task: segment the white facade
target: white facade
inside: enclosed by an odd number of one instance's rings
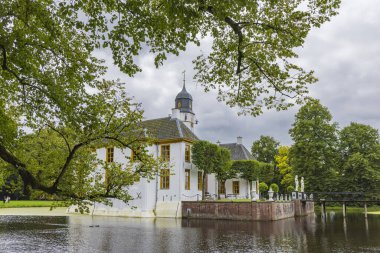
[[[176,106],[172,109],[172,113],[169,118],[155,119],[158,120],[166,120],[166,123],[178,128],[178,138],[159,137],[157,143],[147,148],[148,153],[158,159],[161,155],[161,145],[170,145],[170,165],[171,171],[168,189],[162,189],[160,182],[160,175],[158,175],[152,180],[143,179],[128,188],[129,192],[134,199],[125,204],[122,200],[112,199],[113,206],[107,206],[102,204],[96,203],[90,214],[99,215],[141,217],[181,217],[181,201],[192,200],[201,200],[202,190],[198,188],[202,176],[195,165],[185,159],[185,151],[187,146],[191,147],[193,141],[198,138],[194,134],[194,127],[197,123],[195,115],[192,111],[192,97],[187,92],[184,86],[182,91],[176,96]],[[237,198],[244,198],[248,197],[248,184],[246,180],[240,179],[232,179],[225,182],[226,197]],[[131,154],[131,150],[126,148],[124,149],[114,148],[113,157],[113,161],[118,163],[125,164],[129,163]],[[218,187],[215,175],[212,174],[207,176],[207,191],[210,197],[216,198]],[[107,152],[107,148],[101,148],[96,150],[98,159],[106,160]],[[186,190],[186,171],[190,171],[190,187]],[[238,182],[238,194],[233,188],[233,182]],[[72,207],[67,211],[71,212],[76,207]]]
[[[232,178],[234,179],[230,179],[226,180],[225,185],[225,194],[222,194],[221,198],[228,198],[233,199],[237,198],[238,199],[247,198],[251,197],[249,195],[250,188],[247,180],[240,178]],[[216,179],[215,174],[211,174],[209,175],[208,176],[208,191],[211,196],[216,196],[218,191],[218,183]],[[233,188],[233,182],[239,182],[238,185],[238,194]]]
[[[161,145],[170,145],[170,157],[171,173],[169,183],[169,189],[161,189],[160,184],[160,177],[158,174],[154,180],[148,180],[143,177],[140,181],[129,187],[129,192],[134,199],[126,203],[119,200],[113,200],[112,207],[101,204],[96,204],[93,213],[97,215],[132,216],[130,217],[180,217],[181,209],[180,202],[184,200],[195,200],[200,199],[201,193],[198,189],[198,170],[193,164],[185,161],[185,151],[186,145],[191,145],[191,143],[184,141],[178,141],[178,142],[159,144],[148,147],[148,152],[156,158],[160,156]],[[128,157],[132,154],[130,149],[122,149],[114,148],[114,162],[122,163],[129,163]],[[106,148],[97,149],[97,159],[106,160]],[[185,174],[186,170],[190,170],[190,189],[185,189]]]
[[[96,215],[123,216],[136,217],[181,217],[181,201],[192,200],[201,200],[202,196],[202,192],[198,187],[198,170],[194,164],[185,161],[185,151],[186,145],[191,145],[191,143],[184,141],[171,143],[158,144],[148,147],[148,152],[156,158],[160,156],[161,145],[170,145],[170,163],[171,167],[170,184],[169,189],[161,189],[160,184],[160,177],[158,174],[155,179],[149,181],[143,177],[140,181],[129,187],[129,192],[134,199],[126,203],[120,200],[114,199],[112,207],[101,204],[96,204],[95,209],[90,212]],[[235,179],[230,179],[225,182],[225,194],[221,197],[232,198],[245,198],[249,197],[248,181],[240,178]],[[218,190],[218,184],[214,174],[207,175],[207,191],[211,197],[216,198]],[[122,150],[114,148],[114,161],[120,163],[128,163],[130,159],[126,159],[131,155],[131,150],[127,149]],[[106,148],[97,149],[97,158],[106,160]],[[185,182],[186,178],[185,173],[186,169],[190,171],[190,189],[185,188]],[[239,193],[234,195],[233,182],[239,182]]]

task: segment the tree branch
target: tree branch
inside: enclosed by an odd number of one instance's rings
[[[53,184],[51,188],[55,191],[58,187],[58,185],[62,179],[64,175],[68,169],[69,166],[71,162],[74,157],[75,154],[79,148],[85,145],[84,143],[80,143],[76,145],[75,145],[71,151],[66,159],[65,164],[62,166],[60,174],[58,176]]]
[[[32,84],[25,81],[25,78],[20,77],[16,72],[9,68],[7,60],[7,53],[6,49],[4,45],[0,44],[0,47],[2,51],[2,62],[1,66],[4,71],[6,71],[14,76],[23,87],[26,86],[30,87],[39,91],[45,95],[47,97],[51,99],[55,102],[58,102],[53,98],[44,90],[37,86]]]
[[[274,89],[282,95],[290,98],[294,98],[296,96],[291,96],[283,92],[272,79],[264,70],[258,63],[258,62],[251,58],[249,58],[255,65],[265,78],[274,88]]]
[[[231,18],[227,16],[227,17],[224,18],[224,21],[231,27],[234,32],[238,37],[238,48],[237,52],[238,54],[237,63],[236,74],[239,75],[238,92],[237,97],[237,101],[239,99],[241,86],[240,78],[242,62],[244,55],[242,50],[243,36],[242,30],[241,23],[235,21]],[[207,12],[213,15],[216,15],[212,6],[208,6],[206,10],[207,10]]]
[[[71,152],[71,148],[69,143],[68,142],[67,138],[62,134],[64,133],[62,133],[55,128],[49,124],[46,124],[47,126],[57,133],[63,138],[68,149],[69,154]]]
[[[0,145],[0,158],[4,160],[6,162],[10,164],[15,168],[22,179],[25,185],[29,185],[34,189],[39,189],[48,193],[54,193],[51,188],[41,184],[38,181],[30,172],[26,170],[26,165],[23,163],[16,157],[7,150],[4,146]]]

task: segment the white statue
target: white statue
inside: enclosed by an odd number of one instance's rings
[[[301,192],[304,192],[304,179],[305,178],[301,177]]]
[[[296,175],[295,178],[295,191],[298,191],[299,186],[298,175]]]
[[[252,181],[251,190],[252,188],[251,195],[252,201],[256,201],[258,200],[257,193],[257,183],[256,181]]]
[[[259,199],[260,197],[260,192],[259,183],[259,179],[257,179],[256,182],[256,193],[258,197]]]

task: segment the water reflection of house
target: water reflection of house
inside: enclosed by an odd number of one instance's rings
[[[194,133],[194,127],[197,123],[195,115],[192,109],[192,96],[187,91],[184,83],[182,91],[175,97],[175,106],[172,110],[172,114],[167,117],[143,121],[144,128],[156,139],[156,143],[148,148],[148,152],[155,157],[160,157],[171,164],[171,170],[161,172],[161,175],[150,181],[142,179],[129,188],[130,193],[135,199],[126,204],[118,200],[114,200],[112,207],[96,204],[94,214],[103,215],[133,216],[140,217],[152,217],[156,216],[165,217],[175,217],[180,216],[181,208],[180,203],[184,200],[196,200],[201,198],[202,184],[202,171],[198,170],[191,162],[191,146],[198,138]],[[128,163],[133,157],[131,150],[110,147],[97,149],[97,158],[111,162]],[[227,180],[225,187],[225,193],[243,196],[247,196],[247,184],[246,180],[238,179]],[[237,143],[227,144],[220,144],[231,150],[232,158],[236,160],[249,159],[251,156],[247,149],[243,146],[241,137],[238,137]],[[214,175],[209,175],[206,186],[210,194],[215,194],[216,184]]]

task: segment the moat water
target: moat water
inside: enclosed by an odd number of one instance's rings
[[[311,215],[307,217],[270,222],[253,222],[213,220],[159,219],[144,219],[80,216],[58,217],[17,216],[0,216],[0,252],[145,252],[380,252],[380,216],[370,215],[365,219],[363,214],[350,214],[344,219],[341,214],[329,213],[327,217],[323,218],[319,215]]]

